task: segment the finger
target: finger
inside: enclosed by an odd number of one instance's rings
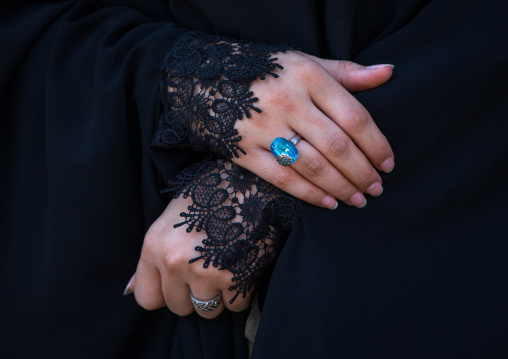
[[[319,187],[330,193],[341,201],[355,206],[362,209],[366,204],[366,199],[363,194],[363,190],[358,188],[350,181],[329,162],[326,159],[318,150],[305,140],[301,140],[297,145],[299,152],[299,158],[290,166],[303,176]],[[373,183],[381,180],[376,172],[368,162],[365,164],[373,171],[374,175]],[[375,196],[380,195],[382,191],[382,186],[377,192],[369,193]]]
[[[294,130],[300,134],[304,139],[318,150],[326,158],[321,158],[312,148],[307,149],[306,156],[297,166],[305,177],[312,177],[311,181],[320,186],[323,180],[329,180],[333,184],[337,181],[338,187],[348,195],[355,197],[353,204],[358,207],[364,207],[364,198],[360,198],[362,194],[356,195],[356,190],[344,179],[339,178],[337,174],[329,170],[334,167],[353,185],[361,190],[374,196],[380,195],[382,191],[382,182],[381,177],[363,153],[356,146],[344,131],[319,111],[315,109],[309,113],[304,121],[293,121]],[[322,189],[329,191],[330,182]],[[326,157],[331,164],[327,167]],[[305,141],[301,148],[307,148]],[[331,193],[337,196],[337,191]],[[343,195],[339,199],[343,200]]]
[[[224,299],[221,298],[218,306],[214,310],[212,306],[209,311],[205,310],[195,307],[194,309],[198,315],[206,319],[212,319],[216,318],[223,312],[225,307],[224,304]],[[193,290],[191,289],[193,295],[195,299],[199,300],[200,302],[209,303],[217,299],[217,296],[220,292],[211,293],[205,290],[205,291],[197,289],[199,294],[195,294]],[[190,297],[190,291],[189,294],[189,299]]]
[[[148,310],[154,310],[165,306],[164,297],[161,288],[161,280],[159,271],[154,267],[148,264],[142,257],[139,262],[137,267],[133,290],[137,303],[142,307]]]
[[[394,65],[388,64],[383,64],[368,66],[364,66],[348,61],[343,61],[323,60],[319,63],[332,75],[332,77],[350,92],[357,92],[369,90],[379,86],[387,82],[392,77]]]
[[[229,287],[227,291],[223,291],[223,297],[224,303],[227,309],[231,311],[238,312],[245,310],[249,307],[252,297],[252,289],[250,292],[246,293],[244,298],[242,293],[238,294],[234,289],[229,291]]]
[[[357,92],[369,90],[379,86],[387,82],[392,77],[394,65],[388,64],[381,64],[368,66],[364,66],[350,61],[340,60],[331,60],[323,59],[307,54],[302,54],[312,59],[322,66],[329,74],[347,90],[351,92]]]
[[[170,266],[167,271],[163,271],[161,274],[162,282],[162,289],[166,306],[168,307],[170,311],[180,316],[186,316],[192,314],[194,308],[191,302],[189,294],[189,287],[185,280],[182,277],[180,267],[178,271]],[[175,274],[179,272],[179,275]]]
[[[299,155],[296,161],[290,167],[312,184],[322,190],[345,203],[362,209],[366,204],[366,200],[363,194],[364,191],[374,196],[379,196],[382,192],[382,181],[378,173],[361,153],[358,159],[353,159],[352,169],[348,169],[353,172],[352,178],[360,177],[357,181],[363,188],[356,186],[347,178],[336,167],[343,171],[348,170],[347,166],[347,158],[344,158],[339,165],[333,165],[311,144],[303,138],[297,145]],[[324,137],[329,133],[338,132],[347,138],[337,126],[323,115],[320,111],[316,110],[319,115],[310,120],[311,125],[309,127],[309,120],[312,116],[308,116],[307,121],[299,121],[296,131],[308,136],[309,131],[314,132],[317,139],[312,139],[317,143],[322,142]],[[369,173],[370,178],[362,178],[360,173]],[[269,139],[265,137],[264,147],[269,147]],[[313,121],[319,121],[319,124],[313,125]],[[292,135],[285,138],[290,139]],[[294,190],[291,187],[288,191]],[[328,127],[323,125],[328,123]],[[361,183],[365,181],[368,183]]]
[[[189,296],[189,282],[193,277],[193,273],[191,269],[193,265],[189,264],[189,260],[195,253],[193,246],[176,246],[166,248],[161,258],[159,267],[161,278],[161,286],[165,303],[169,310],[180,316],[186,316],[192,313],[194,309]],[[167,238],[174,243],[178,239],[186,239],[190,242],[192,236],[198,234],[195,232],[191,233],[187,233],[183,226],[172,230],[171,235]]]
[[[190,283],[187,293],[187,297],[190,303],[190,292],[195,296],[193,297],[201,302],[209,302],[217,298],[217,295],[222,294],[222,290],[218,287],[224,287],[223,283],[226,282],[225,277],[231,278],[231,273],[226,271],[220,271],[214,267],[203,268],[201,261],[194,263],[200,267],[197,269],[197,273],[201,273]],[[214,310],[211,306],[211,311],[203,310],[197,307],[193,307],[197,314],[204,318],[209,319],[216,318],[219,314],[223,312],[225,307],[223,297],[218,305]]]
[[[244,168],[253,172],[276,187],[297,198],[314,205],[330,209],[337,209],[338,204],[335,198],[330,194],[326,192],[303,177],[290,166],[286,167],[279,164],[273,154],[268,150],[261,148],[253,149],[249,150],[249,155],[234,161]],[[271,141],[264,145],[269,149],[272,139],[268,139]]]
[[[186,258],[186,270],[177,272],[168,266],[168,274],[175,273],[180,273],[180,276],[168,275],[170,279],[162,283],[169,285],[164,290],[166,301],[170,309],[177,314],[182,315],[187,315],[194,311],[203,318],[210,319],[217,317],[225,308],[224,302],[222,299],[217,307],[210,311],[202,310],[192,304],[190,292],[196,298],[203,302],[207,302],[221,293],[223,288],[227,288],[227,284],[230,283],[232,275],[229,271],[220,271],[218,268],[211,266],[204,268],[203,261],[199,261],[189,264],[188,258]]]
[[[371,163],[377,168],[385,172],[389,172],[393,167],[394,154],[386,138],[379,129],[365,108],[350,94],[330,77],[324,77],[319,84],[315,82],[311,84],[309,94],[314,104],[346,134],[366,156]],[[344,151],[353,150],[349,141],[341,137],[334,131],[334,137],[330,137],[330,133],[328,133],[328,142],[314,138],[315,142],[309,139],[306,139],[313,144],[322,143],[327,143],[328,148],[320,151],[334,164],[338,163],[340,157],[342,157]],[[352,151],[357,155],[353,156],[357,159],[363,157],[355,151]],[[346,176],[361,188],[363,188],[354,180],[346,174]],[[371,176],[366,172],[367,177]],[[353,165],[350,161],[349,166]],[[313,126],[307,126],[308,129]]]

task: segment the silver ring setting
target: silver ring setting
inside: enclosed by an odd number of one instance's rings
[[[302,136],[297,134],[296,135],[292,137],[289,141],[293,143],[293,144],[295,147],[302,138]]]
[[[191,301],[196,310],[199,310],[205,312],[210,312],[218,308],[222,300],[222,293],[220,292],[215,296],[212,298],[208,300],[202,300],[197,298],[193,295],[192,291],[189,291]]]
[[[271,152],[276,158],[279,164],[283,166],[287,166],[295,162],[299,155],[296,145],[302,138],[300,135],[294,135],[290,140],[280,137],[276,138],[272,143],[270,147]]]

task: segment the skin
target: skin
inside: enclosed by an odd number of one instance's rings
[[[376,197],[382,193],[382,180],[376,169],[387,172],[391,171],[394,165],[394,155],[387,140],[376,125],[367,110],[349,93],[367,90],[381,85],[391,77],[393,69],[391,65],[370,69],[351,62],[326,60],[299,53],[276,54],[284,70],[277,71],[281,78],[268,78],[263,81],[256,81],[250,86],[259,100],[256,104],[263,112],[253,116],[252,120],[237,121],[235,126],[242,136],[241,144],[248,154],[233,161],[290,194],[309,203],[332,209],[336,207],[336,198],[345,203],[362,208],[366,203],[365,192]],[[290,138],[299,133],[304,139],[298,143],[299,157],[291,166],[283,167],[275,161],[269,149],[274,137]]]
[[[382,194],[382,181],[376,169],[389,173],[394,167],[394,155],[385,137],[377,127],[367,111],[350,93],[374,88],[388,81],[392,74],[393,65],[377,65],[369,68],[347,61],[324,60],[297,52],[276,55],[285,69],[279,72],[280,78],[276,79],[269,76],[263,81],[257,80],[253,82],[251,88],[260,101],[255,104],[263,110],[248,120],[237,121],[236,126],[242,136],[241,144],[248,154],[233,161],[290,194],[312,204],[333,209],[337,204],[336,198],[348,204],[362,208],[366,203],[364,192],[374,196]],[[221,291],[224,298],[219,308],[211,312],[196,311],[204,318],[215,318],[226,308],[233,311],[243,311],[250,304],[250,293],[246,298],[238,297],[232,304],[228,303],[234,294],[227,289],[231,284],[232,273],[211,267],[204,269],[201,261],[190,264],[189,259],[196,257],[195,247],[201,244],[204,235],[195,231],[187,234],[185,227],[173,228],[174,224],[181,221],[180,213],[186,211],[191,202],[191,198],[180,197],[171,201],[162,215],[155,221],[146,234],[136,273],[128,284],[125,292],[134,294],[139,305],[148,310],[153,310],[166,306],[177,315],[186,316],[195,311],[189,296],[190,289],[197,298],[208,300]],[[289,167],[283,167],[276,162],[269,149],[273,139],[277,137],[289,138],[298,133],[304,138],[297,145],[300,155],[297,161]]]

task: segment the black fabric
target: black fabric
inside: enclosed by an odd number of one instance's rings
[[[508,26],[506,20],[507,3],[493,1],[479,2],[433,1],[397,31],[383,37],[352,57],[360,63],[392,63],[396,65],[394,77],[385,86],[357,95],[389,139],[396,155],[396,166],[393,172],[383,177],[385,191],[381,197],[370,199],[365,209],[357,210],[341,205],[335,212],[304,206],[301,225],[293,231],[277,263],[267,295],[256,340],[253,358],[280,358],[297,353],[298,357],[377,358],[502,358],[508,354],[508,303],[507,239],[508,195],[503,189],[505,167],[508,156],[507,88],[508,70],[508,48],[503,45]]]
[[[216,320],[206,321],[195,315],[180,319],[165,310],[145,312],[120,294],[135,269],[145,230],[163,209],[168,200],[160,191],[168,179],[200,157],[189,150],[173,150],[170,156],[148,149],[158,118],[159,67],[177,39],[188,29],[230,36],[267,44],[288,43],[320,56],[368,63],[395,63],[395,76],[381,88],[358,95],[388,138],[396,153],[396,169],[384,178],[385,193],[360,210],[341,205],[335,212],[304,205],[301,222],[282,250],[268,288],[254,350],[254,358],[321,357],[501,358],[507,355],[507,200],[502,169],[508,159],[507,112],[508,49],[505,45],[507,4],[501,1],[335,0],[288,0],[247,2],[235,0],[85,1],[54,2],[2,1],[0,12],[0,102],[3,113],[0,123],[0,145],[4,160],[1,181],[0,358],[243,358],[247,353],[242,331],[246,313],[225,313]]]

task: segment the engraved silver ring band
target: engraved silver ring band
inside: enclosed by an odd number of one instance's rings
[[[222,294],[220,291],[217,295],[210,299],[206,300],[203,300],[196,298],[192,292],[193,291],[189,291],[191,301],[196,310],[199,310],[205,312],[210,312],[218,308],[222,300]]]

